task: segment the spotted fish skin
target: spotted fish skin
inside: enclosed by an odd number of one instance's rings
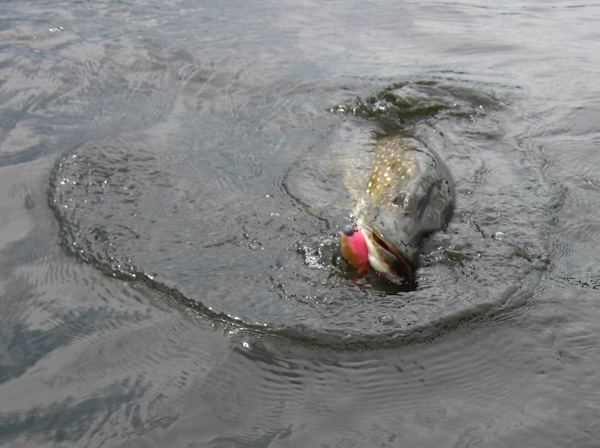
[[[364,232],[368,248],[368,256],[371,267],[385,274],[393,280],[411,278],[418,267],[423,238],[429,234],[446,226],[453,213],[455,198],[454,182],[448,168],[438,154],[414,137],[388,137],[378,140],[374,150],[375,156],[373,170],[354,214],[358,227]]]

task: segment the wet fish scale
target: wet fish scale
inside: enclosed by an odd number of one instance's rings
[[[374,166],[374,170],[367,184],[366,193],[372,195],[374,199],[382,202],[386,200],[390,200],[395,193],[392,187],[400,181],[405,179],[410,176],[414,170],[415,161],[410,153],[398,147],[397,141],[387,141],[376,146],[376,150]]]

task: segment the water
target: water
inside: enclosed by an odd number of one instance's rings
[[[224,4],[185,2],[30,3],[4,4],[0,18],[2,54],[0,175],[1,191],[0,444],[7,446],[66,446],[339,447],[362,446],[600,446],[597,304],[600,275],[598,268],[599,108],[598,20],[600,5],[559,2],[463,3],[298,1]],[[457,208],[449,227],[426,240],[416,286],[393,285],[372,275],[360,280],[339,256],[338,230],[346,224],[369,166],[369,150],[378,132],[417,135],[444,157],[457,182]]]

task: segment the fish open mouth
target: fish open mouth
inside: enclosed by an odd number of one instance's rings
[[[410,264],[398,249],[389,243],[380,235],[368,228],[363,228],[366,238],[369,254],[369,262],[373,268],[381,272],[401,277],[405,279],[414,279],[414,270]]]

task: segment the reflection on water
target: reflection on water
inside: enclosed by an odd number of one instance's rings
[[[113,3],[18,3],[1,13],[0,204],[0,443],[7,446],[171,446],[249,447],[320,446],[596,446],[599,440],[598,397],[598,196],[598,7],[590,5],[514,3],[488,4],[298,1],[281,3],[153,2],[136,1]],[[457,209],[449,228],[427,239],[416,289],[402,290],[373,276],[358,279],[339,256],[338,235],[369,172],[369,151],[376,135],[400,131],[420,137],[445,158],[457,182]]]

